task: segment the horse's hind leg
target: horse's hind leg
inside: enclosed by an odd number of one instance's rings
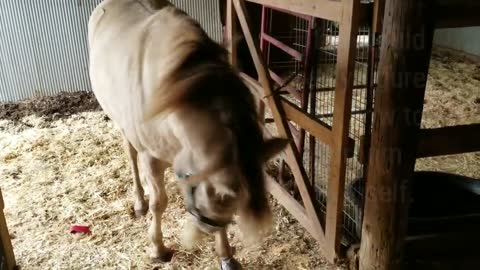
[[[163,237],[161,225],[163,213],[167,207],[168,199],[165,188],[164,181],[164,172],[169,165],[146,154],[140,154],[140,162],[142,162],[142,168],[148,184],[150,188],[149,190],[150,194],[149,207],[152,214],[152,218],[149,230],[149,235],[153,246],[152,255],[152,259],[164,262],[170,261],[173,254],[172,250],[165,247],[163,241]]]
[[[133,187],[134,203],[134,207],[135,215],[138,217],[142,216],[146,214],[148,210],[148,206],[144,198],[144,192],[139,175],[138,160],[138,155],[137,151],[128,140],[124,135],[124,146],[131,168],[133,176]]]
[[[233,258],[234,253],[232,248],[229,244],[226,229],[223,229],[215,233],[215,246],[216,252],[220,259],[221,270],[238,270],[242,269],[240,263]]]

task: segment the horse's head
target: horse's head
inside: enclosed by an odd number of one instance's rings
[[[178,181],[183,187],[187,209],[193,217],[199,229],[209,233],[222,229],[232,222],[235,214],[238,214],[239,225],[244,235],[253,239],[257,238],[271,222],[271,214],[267,199],[265,184],[264,166],[266,162],[280,152],[288,143],[287,139],[273,138],[265,139],[253,96],[247,87],[235,73],[225,67],[213,73],[208,72],[202,80],[197,80],[194,89],[198,86],[202,94],[193,98],[181,108],[176,111],[176,133],[182,142],[183,148],[176,156],[173,165]]]
[[[202,42],[186,42],[181,46],[176,46],[176,52],[185,51],[185,57],[175,57],[176,65],[162,83],[161,87],[151,99],[153,102],[146,113],[147,119],[168,112],[175,112],[172,117],[174,133],[181,143],[182,149],[175,158],[173,166],[179,182],[184,188],[187,207],[199,228],[207,232],[213,232],[223,228],[233,221],[234,214],[238,214],[240,228],[246,236],[258,236],[271,220],[271,214],[267,198],[264,175],[264,166],[267,161],[282,150],[288,143],[286,139],[275,138],[265,139],[253,95],[239,76],[228,63],[225,49],[205,38]]]
[[[239,224],[243,233],[248,236],[257,237],[271,222],[271,212],[266,197],[265,184],[263,170],[265,163],[283,149],[287,143],[285,139],[274,138],[261,141],[259,145],[253,146],[249,149],[240,149],[240,145],[224,144],[229,139],[225,138],[217,144],[227,146],[223,149],[217,148],[210,152],[211,156],[201,157],[207,161],[205,166],[214,165],[202,170],[198,169],[198,164],[206,163],[195,161],[195,150],[183,151],[177,155],[173,166],[178,180],[183,188],[187,209],[199,229],[207,233],[212,233],[224,228],[232,222],[235,214],[239,214]]]

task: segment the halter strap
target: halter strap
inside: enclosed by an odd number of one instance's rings
[[[198,221],[209,226],[216,228],[223,228],[229,224],[231,222],[219,222],[211,219],[202,215],[199,210],[195,207],[195,199],[194,194],[196,187],[197,186],[189,185],[187,187],[186,201],[187,207],[187,212],[188,212]],[[190,173],[186,173],[184,174],[180,173],[176,173],[176,176],[179,180],[184,181],[193,175]]]

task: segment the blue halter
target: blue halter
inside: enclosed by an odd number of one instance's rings
[[[207,225],[214,228],[215,229],[223,228],[229,224],[231,222],[219,222],[206,217],[202,215],[201,214],[199,210],[195,207],[195,199],[194,194],[196,187],[197,186],[189,185],[188,184],[187,189],[186,200],[187,210],[197,221]],[[176,172],[176,176],[180,181],[184,181],[193,175],[190,173],[186,173],[184,174]]]

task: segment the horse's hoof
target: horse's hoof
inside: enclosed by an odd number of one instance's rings
[[[168,247],[165,251],[158,255],[159,254],[153,254],[151,258],[154,263],[163,263],[170,262],[172,259],[175,252],[173,249],[168,249]]]
[[[221,259],[220,264],[220,269],[223,270],[239,270],[243,269],[241,265],[236,259],[232,258],[224,258],[226,259]]]
[[[134,214],[136,218],[140,218],[144,216],[148,213],[149,208],[148,204],[144,201],[135,201],[135,202],[133,206]]]
[[[145,208],[141,209],[134,209],[135,216],[136,218],[140,218],[146,215],[148,211],[148,208]]]

